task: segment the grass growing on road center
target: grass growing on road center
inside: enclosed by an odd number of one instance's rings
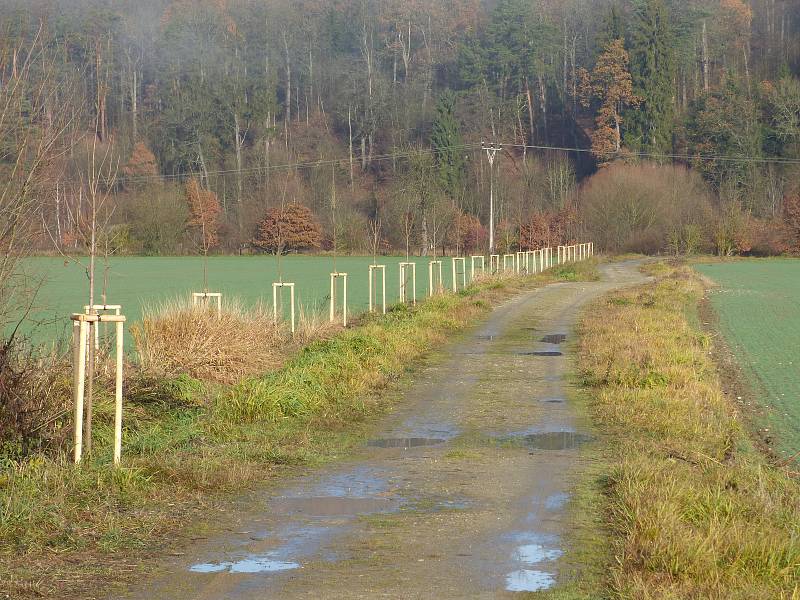
[[[579,366],[591,397],[589,409],[604,440],[604,468],[600,468],[603,514],[612,542],[613,560],[609,561],[608,587],[615,598],[787,599],[800,597],[800,486],[785,469],[771,466],[752,445],[737,416],[735,407],[723,396],[707,336],[691,326],[687,314],[694,310],[703,292],[701,283],[688,268],[659,268],[656,283],[612,294],[589,309],[582,321]]]

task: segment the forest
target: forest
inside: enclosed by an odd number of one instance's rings
[[[800,5],[788,0],[92,0],[4,0],[0,5],[0,132],[4,186],[0,196],[1,275],[11,273],[13,258],[27,252],[79,253],[102,246],[106,253],[152,255],[328,250],[425,254],[487,250],[490,216],[494,217],[496,249],[534,249],[583,237],[610,251],[751,253],[774,254],[800,250],[800,197],[796,179],[800,166]]]

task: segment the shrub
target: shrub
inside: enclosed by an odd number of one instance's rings
[[[15,338],[10,338],[0,348],[0,457],[21,458],[33,452],[62,447],[68,434],[67,421],[71,404],[71,373],[69,361],[55,352],[45,355],[38,355]]]
[[[708,189],[699,175],[681,166],[664,166],[651,163],[636,164],[615,164],[601,170],[585,183],[579,193],[579,204],[588,233],[600,249],[612,252],[637,252],[654,253],[666,250],[681,253],[691,253],[710,248],[713,213]]]
[[[284,325],[273,323],[272,312],[260,307],[247,311],[235,302],[228,303],[220,316],[215,310],[175,300],[146,311],[141,322],[133,325],[131,330],[143,369],[146,373],[170,377],[185,375],[201,380],[222,383],[233,383],[245,377],[259,375],[282,366],[285,357],[300,345],[331,334],[337,328],[320,320],[301,313],[297,336],[291,336]]]

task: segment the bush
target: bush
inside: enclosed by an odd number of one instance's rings
[[[68,421],[71,404],[71,371],[69,361],[55,353],[38,355],[23,343],[11,337],[0,348],[0,457],[11,458],[22,458],[34,452],[62,447],[69,433]]]
[[[636,164],[615,164],[601,170],[585,183],[579,193],[580,210],[589,235],[599,249],[611,252],[632,252],[655,253],[663,251],[684,254],[708,250],[712,245],[709,233],[712,229],[713,213],[708,189],[699,175],[681,166],[664,166],[651,163]]]
[[[143,371],[148,374],[171,377],[187,375],[198,380],[221,383],[234,383],[245,377],[259,375],[281,367],[286,356],[302,344],[331,334],[337,327],[301,314],[297,335],[291,336],[284,325],[275,326],[271,312],[260,307],[248,311],[234,302],[226,305],[219,317],[215,310],[176,300],[148,310],[140,323],[134,324],[131,329]]]

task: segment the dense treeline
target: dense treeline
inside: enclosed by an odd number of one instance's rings
[[[38,166],[36,244],[76,251],[95,242],[114,252],[168,253],[193,251],[197,216],[191,213],[190,182],[215,196],[214,246],[221,251],[292,247],[265,241],[278,234],[264,229],[295,203],[310,208],[313,221],[300,226],[323,232],[321,240],[308,246],[359,251],[393,248],[421,252],[485,247],[490,183],[496,196],[496,244],[501,247],[534,246],[588,233],[610,248],[746,251],[759,247],[778,252],[795,246],[800,210],[793,185],[800,156],[800,6],[788,0],[381,0],[4,0],[0,13],[3,32],[0,73],[7,90],[20,76],[20,61],[30,56],[29,76],[54,89],[30,114],[20,103],[22,126],[35,130],[58,126],[58,140]],[[491,170],[481,141],[503,144]],[[20,147],[4,139],[9,173]],[[601,182],[588,179],[599,170]]]

